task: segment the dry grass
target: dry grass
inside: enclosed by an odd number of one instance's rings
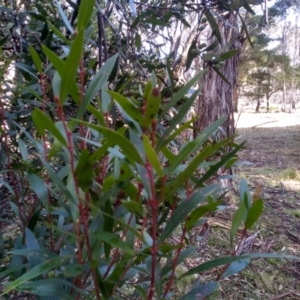
[[[235,170],[240,178],[245,177],[253,193],[259,184],[261,187],[261,196],[264,200],[265,206],[264,212],[257,225],[251,230],[250,234],[258,233],[250,252],[273,252],[300,256],[300,114],[263,114],[247,113],[241,115],[238,124],[238,141],[247,140],[246,147],[240,154],[241,161],[252,163]],[[220,288],[206,299],[210,300],[277,299],[300,299],[300,262],[283,259],[260,259],[252,261],[250,265],[238,274],[225,279],[220,284]],[[195,265],[213,258],[230,255],[229,231],[225,229],[209,227],[207,231],[199,245],[199,251],[196,259],[188,264]],[[229,220],[232,216],[238,200],[238,196],[233,196],[231,200],[232,205],[218,215],[221,218]],[[201,282],[207,282],[215,280],[218,270],[201,274]],[[275,119],[276,121],[252,128],[252,127]]]

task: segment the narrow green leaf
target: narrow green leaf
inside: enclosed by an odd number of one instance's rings
[[[87,149],[84,149],[81,153],[78,163],[76,167],[75,174],[79,186],[84,192],[88,192],[89,189],[91,185],[93,177],[93,166]]]
[[[44,181],[37,175],[33,173],[27,173],[27,177],[32,189],[38,197],[38,198],[47,209],[49,209],[48,204],[48,190],[46,185]]]
[[[143,210],[141,204],[135,201],[122,201],[123,206],[131,213],[135,214],[137,213],[142,216],[143,214]]]
[[[193,158],[193,159],[182,172],[178,175],[176,179],[166,186],[164,196],[167,198],[175,192],[186,180],[190,179],[193,174],[198,167],[202,162],[216,151],[225,144],[228,143],[228,139],[226,139],[214,145],[205,148]],[[217,170],[217,164],[209,170],[199,181],[200,182],[208,180],[203,178],[208,177],[208,173],[214,174],[219,168]],[[201,186],[198,182],[197,184],[194,188]]]
[[[205,8],[204,13],[207,19],[210,24],[211,27],[214,34],[218,40],[221,45],[222,42],[221,33],[220,33],[218,24],[217,23],[214,17],[211,13],[209,9],[207,8]]]
[[[125,222],[122,219],[114,217],[114,216],[107,214],[106,213],[102,211],[101,214],[102,214],[109,217],[114,220],[116,224],[120,224],[130,231],[141,241],[146,244],[148,248],[149,246],[146,242],[143,236],[135,229],[130,226]],[[90,206],[93,206],[93,209],[98,210],[99,210],[98,208],[93,205]],[[126,184],[128,184],[127,182]]]
[[[250,208],[252,203],[252,199],[247,182],[243,177],[240,181],[240,186],[239,190],[240,194],[240,201],[242,201],[244,202],[247,209],[248,211]]]
[[[0,40],[0,47],[2,47],[9,38],[9,35]]]
[[[64,70],[65,66],[65,62],[60,58],[51,50],[44,45],[42,45],[42,49],[45,54],[47,57],[51,62],[55,68],[59,73],[62,77]]]
[[[54,34],[58,36],[66,45],[71,45],[71,44],[70,40],[65,37],[64,34],[51,23],[48,20],[47,22],[47,26],[48,24],[49,28],[53,30]]]
[[[230,276],[234,274],[239,272],[244,269],[249,265],[250,261],[250,259],[245,259],[247,260],[238,261],[231,263],[224,273],[222,274],[221,278],[225,278]]]
[[[138,294],[140,294],[140,296],[141,296],[143,300],[147,300],[147,294],[144,288],[138,285],[137,285],[132,286],[136,289]]]
[[[214,50],[219,44],[218,40],[214,40],[208,47],[203,50],[203,51],[207,51],[206,52]]]
[[[18,140],[19,150],[21,154],[23,160],[26,161],[28,160],[28,153],[25,142],[20,138]]]
[[[35,125],[40,135],[44,135],[44,130],[46,129],[55,137],[56,137],[59,142],[65,146],[67,146],[67,143],[65,139],[61,133],[57,128],[49,117],[39,109],[35,108],[32,114],[32,118]]]
[[[107,93],[113,97],[117,103],[117,104],[121,106],[122,108],[128,115],[130,117],[134,120],[138,122],[142,127],[144,123],[144,119],[143,116],[140,112],[138,108],[134,105],[132,101],[125,97],[120,94],[113,91],[107,91]]]
[[[113,234],[114,221],[113,220],[111,217],[113,214],[113,210],[110,201],[107,201],[104,203],[103,210],[106,214],[107,215],[104,215],[103,227],[103,231],[107,232],[109,234]],[[110,252],[113,246],[112,244],[105,241],[104,242],[104,248],[105,258],[108,259],[109,259],[111,253]]]
[[[11,195],[15,197],[15,195],[14,191],[10,185],[5,181],[1,178],[0,179],[1,186],[2,184],[8,191]]]
[[[245,0],[248,4],[255,5],[259,5],[263,3],[265,1],[263,0]]]
[[[252,48],[254,48],[254,46],[251,40],[251,38],[247,28],[247,26],[244,20],[238,11],[238,14],[240,18],[242,23],[242,27],[246,34],[246,36]]]
[[[152,88],[153,84],[152,86],[152,82],[153,81],[149,80],[146,85],[144,89],[143,98],[146,99],[147,99],[149,93],[151,92]]]
[[[91,124],[91,123],[73,119],[75,121],[81,124],[85,125],[98,131],[104,135],[108,140],[118,145],[122,150],[124,154],[127,158],[128,159],[132,161],[135,161],[142,164],[143,162],[141,157],[139,153],[136,149],[134,145],[123,135],[119,133],[99,125]]]
[[[126,269],[127,265],[127,261],[123,259],[124,260],[121,260],[114,265],[114,268],[110,275],[104,282],[104,284],[105,284],[109,294],[111,295],[116,288],[118,286],[122,286],[125,280],[122,277],[123,273],[124,275],[124,270]],[[109,299],[111,300],[111,296]]]
[[[141,40],[141,36],[137,33],[136,32],[135,39],[135,44],[138,52],[140,52],[142,44]]]
[[[145,135],[143,135],[143,143],[146,155],[151,165],[157,173],[159,176],[163,176],[163,173],[161,168],[161,164],[158,157],[149,140],[147,136]]]
[[[91,20],[92,15],[95,4],[95,0],[84,1],[84,5],[80,5],[79,9],[77,26],[78,30],[84,30],[88,25]]]
[[[245,228],[248,229],[252,227],[258,219],[260,216],[263,210],[264,205],[262,199],[257,199],[252,205],[248,212],[247,217],[245,223]]]
[[[106,154],[108,150],[109,147],[113,146],[113,143],[109,142],[105,142],[101,147],[94,151],[90,158],[92,163],[95,163],[96,161],[100,161]]]
[[[187,272],[180,276],[179,279],[195,274],[198,274],[204,271],[230,263],[238,261],[242,261],[247,260],[250,258],[282,258],[300,260],[300,256],[295,256],[282,254],[272,253],[251,253],[251,254],[239,256],[222,257],[204,263],[196,267],[191,269]]]
[[[207,180],[214,174],[223,166],[234,156],[235,156],[238,151],[244,146],[245,142],[238,146],[224,157],[216,164],[209,169],[198,182],[194,188],[198,188]],[[222,144],[223,145],[229,142],[230,137],[221,142]]]
[[[73,258],[73,256],[66,256],[62,257],[60,256],[55,258],[47,260],[46,262],[42,263],[39,265],[34,267],[14,281],[7,286],[1,294],[0,296],[3,296],[23,284],[29,281],[34,278],[38,277],[40,275],[49,271],[54,268],[62,266],[64,263],[69,262],[69,260]]]
[[[24,90],[30,93],[35,96],[36,99],[42,102],[43,100],[43,98],[35,91],[29,88],[28,87],[21,84],[17,82],[14,83],[18,86],[18,87],[24,91]],[[38,105],[37,103],[36,105]]]
[[[238,160],[239,162],[239,158],[238,157],[234,157],[232,158],[227,162],[225,167],[227,168],[231,168]]]
[[[246,207],[244,203],[245,202],[240,202],[239,207],[235,214],[233,218],[230,234],[230,238],[231,246],[233,245],[233,240],[236,233],[243,220],[244,216],[247,211]]]
[[[186,19],[182,18],[180,18],[180,20],[185,26],[190,28],[191,27],[189,23],[188,23]]]
[[[255,13],[248,3],[247,1],[243,1],[243,7],[249,12],[254,15],[255,15]]]
[[[32,76],[37,79],[38,79],[38,77],[36,73],[36,70],[25,64],[21,63],[15,63],[15,66],[19,69],[24,71]]]
[[[70,52],[67,58],[65,63],[65,67],[61,75],[61,79],[62,79],[61,83],[60,94],[60,101],[62,105],[66,100],[67,95],[69,94],[74,82],[74,78],[76,78],[77,71],[81,57],[83,48],[84,34],[84,29],[77,34],[75,39],[71,47]]]
[[[102,109],[103,113],[109,113],[110,110],[112,105],[112,101],[111,98],[108,93],[108,88],[107,83],[105,83],[101,91],[101,99]]]
[[[243,6],[243,2],[246,0],[233,0],[230,5],[230,8],[233,10],[239,10],[239,8],[241,8]]]
[[[234,56],[235,55],[240,51],[237,50],[232,50],[228,51],[226,53],[222,53],[219,57],[218,60],[219,58],[223,60],[227,60]]]
[[[70,23],[61,6],[59,2],[57,0],[56,2],[56,6],[57,4],[58,11],[65,25],[65,27],[69,30],[67,31],[71,32],[73,35],[74,31]]]
[[[167,129],[164,133],[163,135],[166,137],[168,137],[176,126],[180,124],[180,123],[187,114],[194,103],[198,95],[202,88],[200,87],[190,96],[182,106],[179,111],[177,115],[174,117],[173,117],[172,121]]]
[[[108,300],[110,299],[109,292],[108,292],[106,284],[105,284],[99,271],[99,268],[95,267],[97,268],[93,268],[96,274],[97,282],[98,285],[103,295],[104,300]]]
[[[90,104],[88,104],[87,109],[87,110],[95,116],[100,125],[105,126],[105,122],[104,117],[102,111],[98,110],[93,106]]]
[[[223,117],[213,123],[208,127],[203,130],[198,137],[190,142],[181,150],[179,154],[176,155],[172,161],[170,167],[168,168],[168,172],[170,173],[191,154],[198,150],[207,140],[214,131],[218,129],[218,128],[226,119],[226,117]],[[161,139],[166,139],[167,137],[164,133]]]
[[[221,201],[215,201],[217,202],[207,204],[199,207],[192,211],[186,221],[186,225],[187,229],[189,229],[202,217],[209,212],[213,212],[217,207],[219,205],[223,202]]]
[[[185,72],[188,71],[191,66],[193,61],[200,53],[196,46],[197,45],[197,41],[195,40],[193,40],[189,48],[186,61],[186,65]]]
[[[195,207],[201,202],[210,194],[211,194],[217,190],[219,190],[219,185],[211,185],[199,191],[196,191],[193,195],[189,197],[185,200],[180,203],[172,215],[170,219],[167,223],[165,228],[164,231],[159,238],[159,244],[163,243],[174,231],[188,216]]]
[[[224,80],[227,84],[231,86],[231,84],[222,72],[217,68],[213,65],[212,66],[213,70]]]
[[[174,94],[168,103],[164,108],[160,115],[160,121],[162,117],[163,116],[168,112],[168,110],[172,107],[187,94],[192,86],[199,81],[199,79],[203,76],[204,72],[205,71],[201,71],[197,74],[188,82],[176,93]]]
[[[88,105],[93,99],[98,92],[102,89],[104,85],[107,81],[110,74],[111,73],[115,63],[118,56],[119,55],[115,55],[111,57],[106,61],[106,62],[100,69],[89,84],[89,85],[85,93],[84,99],[79,108],[76,117],[76,119],[81,119],[85,112]]]
[[[146,100],[145,111],[145,127],[148,127],[152,122],[155,119],[160,107],[161,101],[161,96],[159,91],[157,88],[153,88],[147,95],[145,99]]]
[[[171,71],[170,62],[168,59],[166,67],[166,71],[168,78],[168,86],[173,86],[174,79],[172,69]]]
[[[41,73],[43,72],[41,59],[40,58],[38,54],[35,49],[34,49],[32,45],[29,45],[29,51],[30,53],[34,63],[38,72]]]
[[[119,70],[119,57],[117,57],[115,64],[114,64],[111,72],[108,78],[108,82],[111,83],[115,80]],[[122,51],[121,54],[123,54]]]
[[[168,161],[171,163],[173,163],[175,156],[165,145],[164,147],[163,147],[160,149],[163,154],[167,160]]]
[[[190,120],[181,125],[178,129],[177,127],[176,130],[170,135],[166,138],[160,138],[157,145],[157,151],[158,151],[163,147],[167,145],[177,137],[185,130],[191,127],[191,126],[197,118],[197,115]],[[165,136],[165,135],[166,134],[162,135]]]
[[[49,298],[49,297],[57,299],[72,300],[74,299],[74,295],[70,296],[69,290],[74,290],[84,298],[81,299],[89,300],[93,300],[93,297],[89,296],[87,292],[79,288],[73,284],[62,278],[49,278],[45,279],[27,282],[16,288],[17,291],[28,293],[28,290],[32,294],[42,297]],[[68,289],[65,288],[68,287]]]
[[[164,276],[168,274],[172,269],[172,268],[175,263],[177,267],[178,266],[187,258],[191,256],[196,251],[198,247],[196,246],[190,246],[187,248],[182,250],[179,255],[178,259],[173,257],[170,261],[168,261],[162,269],[162,275]]]
[[[64,74],[66,66],[65,67],[65,62],[56,55],[53,51],[49,49],[44,45],[42,45],[43,52],[44,52],[47,57],[51,62],[55,68],[58,72],[61,78],[65,75]],[[79,94],[78,88],[75,79],[75,75],[74,78],[70,81],[72,81],[70,92],[71,95],[74,101],[78,104],[80,99]],[[54,96],[58,96],[58,93],[57,95]],[[80,106],[79,111],[81,108]]]
[[[208,283],[194,289],[189,292],[185,295],[178,299],[181,300],[188,300],[195,299],[200,300],[204,299],[209,295],[217,288],[218,284],[218,282],[214,281]]]
[[[131,27],[130,25],[131,29],[134,29],[139,23],[141,19],[141,15],[138,15],[131,25]]]
[[[99,231],[91,233],[93,237],[103,241],[111,245],[112,247],[120,249],[124,251],[129,254],[133,255],[133,249],[132,249],[123,241],[122,241],[120,237],[112,233],[104,231]]]

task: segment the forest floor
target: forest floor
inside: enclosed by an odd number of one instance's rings
[[[300,113],[291,114],[277,113],[243,113],[236,116],[238,136],[237,141],[241,142],[247,140],[246,147],[240,154],[240,161],[246,163],[235,171],[239,178],[245,178],[252,192],[259,192],[264,201],[264,211],[258,223],[250,230],[249,234],[257,234],[251,248],[248,252],[270,252],[300,256]],[[249,266],[238,274],[225,279],[221,282],[219,290],[206,299],[212,300],[217,299],[231,300],[254,299],[300,299],[300,262],[284,259],[256,259],[251,262]],[[230,250],[229,239],[229,230],[221,227],[211,227],[205,241],[201,243],[202,247],[201,254],[208,258],[228,255]],[[231,197],[231,206],[216,215],[220,218],[231,220],[234,209],[239,201],[238,194]],[[203,278],[204,282],[215,277],[216,273],[206,273]],[[238,181],[236,181],[236,189],[238,192]]]

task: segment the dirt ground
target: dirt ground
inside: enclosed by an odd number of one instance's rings
[[[300,112],[294,114],[282,113],[243,113],[236,115],[238,137],[236,141],[241,142],[247,140],[246,147],[240,154],[240,160],[244,165],[235,170],[238,177],[246,179],[253,193],[258,190],[264,201],[264,212],[256,227],[251,230],[252,234],[257,234],[250,252],[273,252],[300,256]],[[237,275],[229,278],[221,283],[219,291],[208,297],[209,300],[220,299],[231,300],[254,299],[300,299],[300,261],[294,261],[283,259],[259,259],[253,261],[249,267]],[[227,245],[220,245],[220,239],[228,234],[227,230],[213,228],[208,242],[218,244],[220,254],[227,254],[221,249]],[[235,205],[239,202],[238,196],[232,200]],[[238,191],[238,179],[235,187]],[[226,284],[229,280],[231,284]]]
[[[284,127],[291,126],[295,126],[300,125],[300,110],[295,113],[255,113],[247,112],[239,113],[235,114],[235,121],[237,128],[247,128],[255,126],[262,128]]]

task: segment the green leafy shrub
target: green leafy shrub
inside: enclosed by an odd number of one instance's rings
[[[164,124],[169,112],[187,93],[191,87],[202,76],[202,72],[198,74],[171,96],[168,103],[164,105],[154,75],[132,95],[125,94],[124,90],[130,88],[131,81],[124,84],[107,84],[116,64],[117,55],[110,57],[104,65],[85,82],[85,71],[82,61],[83,50],[86,37],[84,33],[93,10],[93,5],[81,6],[77,25],[78,29],[66,59],[60,57],[46,46],[42,46],[43,56],[30,47],[30,52],[33,63],[30,68],[23,68],[24,83],[18,81],[16,90],[11,102],[17,102],[9,112],[6,105],[1,105],[1,121],[5,158],[2,163],[6,165],[1,181],[10,195],[10,206],[17,220],[0,219],[19,227],[21,234],[12,241],[1,236],[1,253],[4,258],[0,274],[3,287],[0,297],[7,297],[12,291],[35,295],[42,299],[169,299],[174,298],[173,283],[179,273],[180,279],[217,267],[223,266],[214,281],[201,285],[196,280],[182,299],[202,299],[215,290],[219,281],[245,268],[253,257],[276,257],[276,254],[253,254],[238,256],[237,252],[248,230],[257,220],[263,210],[263,202],[258,196],[252,199],[245,181],[240,184],[241,201],[233,220],[230,236],[232,247],[232,255],[203,263],[187,271],[182,271],[181,263],[196,251],[196,242],[191,238],[193,230],[202,224],[206,215],[218,209],[228,191],[218,181],[229,177],[219,174],[222,169],[231,167],[237,159],[236,155],[243,145],[236,145],[232,137],[218,141],[218,129],[226,117],[220,119],[198,134],[197,138],[180,143],[182,133],[192,127],[194,119],[183,121],[198,94],[198,89],[176,109],[177,113]],[[234,249],[235,235],[242,222],[244,227],[242,236]],[[35,90],[31,89],[33,84],[39,87]],[[47,84],[46,79],[51,79],[51,84]]]

